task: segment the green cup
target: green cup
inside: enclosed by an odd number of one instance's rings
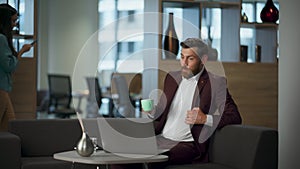
[[[152,99],[142,99],[141,102],[142,109],[147,112],[150,111],[154,110],[153,109],[154,104],[154,100]]]

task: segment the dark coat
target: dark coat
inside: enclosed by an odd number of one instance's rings
[[[191,109],[194,107],[199,107],[205,114],[209,114],[213,116],[213,126],[201,125],[193,125],[191,129],[192,135],[196,143],[197,150],[199,151],[200,156],[198,161],[204,162],[208,162],[208,140],[211,135],[216,130],[214,129],[219,129],[226,125],[231,124],[241,124],[242,120],[239,112],[237,107],[228,90],[226,85],[226,81],[225,77],[215,75],[207,72],[205,68],[199,79],[195,93],[191,93],[191,96],[193,96],[193,101]],[[164,96],[161,97],[156,108],[155,120],[157,121],[156,124],[155,131],[157,135],[161,134],[167,119],[170,107],[182,78],[180,71],[168,73],[165,79],[163,93],[164,91]]]

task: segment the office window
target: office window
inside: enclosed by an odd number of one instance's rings
[[[98,71],[102,77],[101,85],[106,86],[110,86],[110,76],[111,72],[126,72],[131,73],[140,72],[143,68],[143,56],[136,54],[143,49],[143,42],[144,38],[143,34],[137,34],[137,32],[143,32],[143,17],[138,14],[142,14],[144,10],[144,0],[113,0],[98,0],[99,25],[99,29],[101,33],[99,33],[99,55],[100,61],[98,65]]]
[[[206,8],[202,11],[203,21],[201,27],[201,38],[207,41],[210,46],[218,51],[222,50],[221,49],[221,9],[217,8]],[[220,54],[217,56],[219,57],[218,60],[220,60]]]

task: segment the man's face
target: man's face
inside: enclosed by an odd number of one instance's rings
[[[193,50],[192,48],[182,48],[181,53],[181,60],[180,58],[181,68],[182,68],[181,71],[182,76],[188,79],[188,78],[192,77],[198,73],[200,72],[203,67],[202,61],[200,59]]]

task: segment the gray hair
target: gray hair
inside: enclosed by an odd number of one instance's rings
[[[184,48],[193,48],[195,53],[196,53],[198,57],[202,58],[202,56],[206,54],[207,56],[208,54],[208,46],[205,42],[198,38],[187,38],[186,40],[180,43],[181,47]]]

